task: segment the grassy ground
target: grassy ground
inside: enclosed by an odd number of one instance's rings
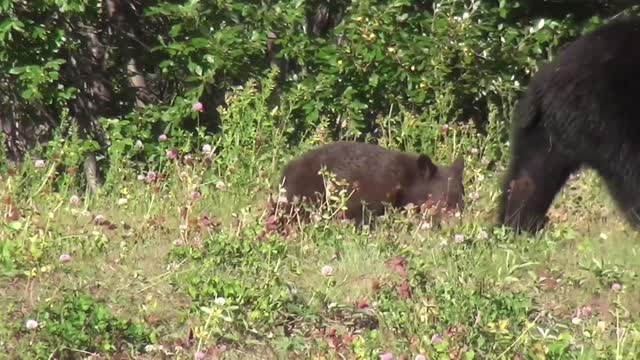
[[[391,214],[374,229],[359,232],[351,224],[330,220],[296,227],[288,238],[274,233],[264,237],[266,197],[279,175],[274,161],[252,170],[233,172],[234,166],[172,165],[165,169],[166,178],[154,183],[138,180],[134,173],[95,199],[76,199],[71,191],[55,191],[44,175],[50,168],[32,168],[23,175],[5,176],[0,180],[1,210],[4,221],[0,233],[0,348],[7,358],[85,358],[93,353],[115,358],[272,358],[377,358],[389,352],[397,359],[412,359],[421,354],[430,359],[575,359],[627,359],[640,357],[640,289],[638,283],[640,241],[637,235],[622,221],[594,173],[584,172],[564,189],[551,211],[552,224],[537,236],[516,236],[506,229],[492,227],[500,172],[488,170],[477,151],[466,152],[467,207],[461,217],[438,228],[400,214]]]

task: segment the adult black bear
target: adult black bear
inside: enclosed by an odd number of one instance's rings
[[[638,214],[640,203],[640,87],[640,17],[626,17],[609,23],[571,43],[559,52],[556,58],[543,66],[532,78],[525,94],[519,102],[512,127],[511,162],[502,189],[499,207],[499,222],[521,231],[534,232],[541,229],[548,221],[546,214],[553,200],[571,174],[583,166],[593,168],[605,182],[610,193],[629,221],[635,225],[640,225]]]
[[[406,206],[410,203],[419,206],[428,202],[446,210],[464,210],[464,195],[463,178],[464,162],[460,157],[449,167],[439,167],[425,154],[413,154],[387,149],[377,145],[357,142],[338,141],[316,148],[289,162],[283,172],[284,186],[288,203],[295,202],[295,198],[306,199],[317,202],[325,200],[325,183],[320,172],[322,168],[336,175],[335,182],[343,180],[347,183],[347,195],[351,194],[347,201],[347,209],[344,214],[346,218],[354,219],[358,222],[362,222],[364,213],[362,203],[366,203],[366,209],[376,216],[382,214],[386,203],[397,208]]]

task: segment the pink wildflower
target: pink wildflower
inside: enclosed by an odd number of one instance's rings
[[[192,108],[196,111],[199,112],[203,112],[204,108],[204,105],[200,102],[198,102],[194,104]]]

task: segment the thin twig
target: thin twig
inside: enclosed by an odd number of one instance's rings
[[[539,318],[543,313],[544,312],[540,312],[536,317],[518,337],[509,347],[498,356],[499,359],[503,356],[515,346],[520,340],[535,324]]]

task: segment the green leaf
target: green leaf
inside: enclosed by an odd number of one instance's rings
[[[307,112],[306,116],[306,120],[309,122],[313,122],[317,121],[319,117],[319,113],[318,109],[314,107],[310,112]]]
[[[22,221],[15,221],[8,223],[7,226],[10,229],[16,231],[18,231],[22,229],[24,224],[23,223]]]
[[[369,83],[372,87],[376,87],[378,85],[379,77],[377,74],[373,74],[369,79]]]
[[[192,38],[191,45],[194,47],[199,49],[201,48],[205,48],[209,46],[209,40],[204,38],[194,38],[193,40]]]
[[[21,94],[22,97],[26,100],[28,100],[34,97],[34,91],[31,89],[25,89]]]
[[[18,67],[11,68],[9,71],[9,74],[16,75],[20,74],[24,72],[25,72],[26,67],[22,66]]]
[[[199,76],[202,76],[202,73],[203,71],[201,66],[195,63],[191,62],[189,62],[188,66],[189,70]]]

